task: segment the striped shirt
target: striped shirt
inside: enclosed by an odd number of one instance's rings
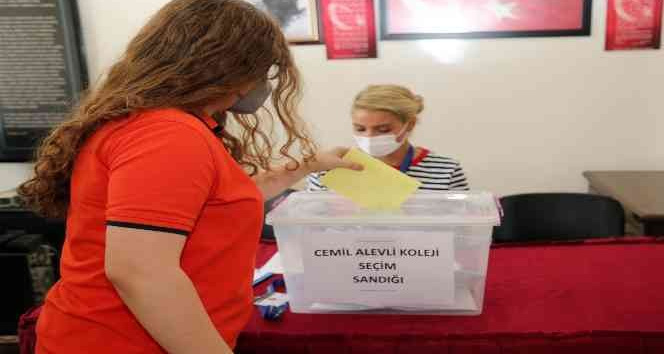
[[[440,191],[455,190],[468,190],[469,186],[462,168],[459,162],[454,159],[448,157],[444,157],[430,152],[426,149],[422,149],[421,153],[415,158],[406,172],[407,175],[416,179],[421,182],[420,190]],[[308,182],[307,191],[315,191],[328,190],[319,179],[327,172],[317,172],[309,175],[307,179]]]

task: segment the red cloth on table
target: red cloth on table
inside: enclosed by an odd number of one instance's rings
[[[477,316],[359,315],[303,314],[285,313],[280,322],[264,321],[256,311],[240,337],[236,350],[237,354],[258,353],[400,353],[494,353],[498,354],[581,353],[664,353],[664,240],[635,239],[555,244],[502,246],[491,249],[483,315]],[[274,245],[262,244],[256,264],[262,264],[277,250]],[[255,291],[262,293],[265,284]]]
[[[42,309],[41,304],[30,309],[20,316],[18,327],[18,331],[20,354],[31,354],[35,353],[36,339],[37,339],[36,332],[36,324]]]

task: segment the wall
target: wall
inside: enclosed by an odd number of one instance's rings
[[[649,114],[655,122],[655,138],[656,144],[655,148],[656,152],[656,160],[655,165],[657,169],[664,170],[664,139],[662,138],[664,135],[664,100],[661,99],[661,88],[657,87],[658,88],[651,88],[651,92],[648,93],[651,99],[649,100],[648,105]],[[664,57],[660,56],[654,57],[650,66],[652,75],[651,79],[655,82],[664,82],[664,70],[662,70],[662,66],[664,63]]]
[[[592,37],[560,38],[424,41],[379,41],[379,59],[326,61],[324,46],[297,46],[292,48],[305,80],[305,93],[301,112],[309,120],[319,141],[325,146],[351,144],[348,107],[355,93],[369,83],[399,83],[407,85],[425,97],[425,110],[414,140],[419,144],[461,160],[474,188],[490,190],[502,194],[532,191],[583,191],[587,188],[580,172],[585,170],[608,169],[664,169],[664,144],[657,141],[664,127],[658,120],[662,108],[658,92],[664,79],[664,55],[662,51],[608,52],[603,51],[606,9],[604,1],[594,1]],[[91,77],[96,77],[121,54],[123,47],[140,26],[166,0],[79,0]]]
[[[24,163],[0,163],[0,192],[16,188],[16,186],[26,179],[30,174],[32,165]]]

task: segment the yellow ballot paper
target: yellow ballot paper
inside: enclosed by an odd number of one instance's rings
[[[370,209],[398,209],[404,201],[418,189],[420,182],[409,176],[353,147],[344,157],[344,160],[356,162],[364,166],[364,171],[356,171],[338,168],[330,171],[321,178],[322,183],[327,187],[344,196],[349,198],[361,206]]]

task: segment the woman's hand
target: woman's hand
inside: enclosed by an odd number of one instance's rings
[[[338,147],[330,150],[319,152],[312,161],[307,162],[307,166],[310,172],[328,171],[337,168],[344,168],[359,171],[363,170],[363,166],[357,163],[343,160],[343,158],[349,150],[348,148]]]
[[[319,153],[312,159],[302,163],[296,168],[295,163],[291,161],[290,163],[268,172],[260,173],[252,177],[254,181],[262,192],[263,196],[266,200],[274,197],[296,183],[310,173],[315,172],[331,170],[337,168],[344,168],[359,171],[363,170],[364,167],[359,164],[342,160],[344,156],[350,149],[338,147],[330,150]]]

